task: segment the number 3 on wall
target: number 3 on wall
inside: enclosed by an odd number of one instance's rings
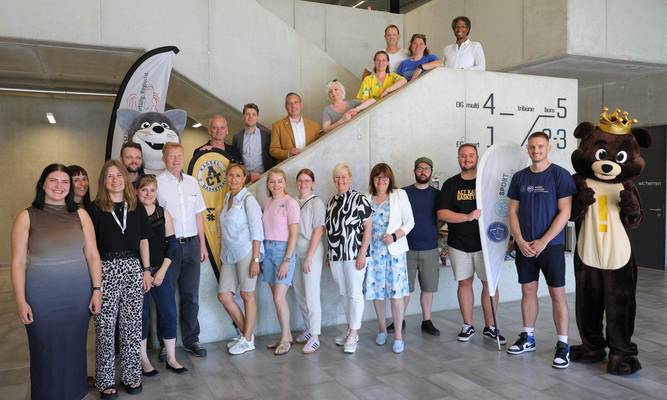
[[[557,129],[555,133],[555,138],[552,134],[552,130],[549,128],[544,128],[543,131],[545,133],[549,136],[549,138],[555,141],[556,141],[556,147],[559,149],[565,149],[567,145],[567,139],[566,130],[564,129]]]

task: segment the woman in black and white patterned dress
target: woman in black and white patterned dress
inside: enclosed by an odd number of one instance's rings
[[[357,331],[360,330],[364,307],[363,285],[366,269],[366,261],[371,235],[371,205],[363,194],[351,189],[352,177],[350,168],[345,164],[339,164],[334,167],[333,174],[333,180],[338,193],[332,197],[327,204],[325,224],[327,233],[328,247],[327,259],[330,264],[333,277],[339,288],[339,292],[345,299],[344,307],[348,328],[346,332],[336,338],[336,344],[344,347],[345,353],[355,353],[359,339]]]

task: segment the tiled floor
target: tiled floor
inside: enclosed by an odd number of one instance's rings
[[[270,337],[257,338],[257,350],[246,355],[230,357],[224,349],[224,343],[207,344],[209,356],[204,359],[193,358],[179,350],[179,358],[192,372],[179,377],[161,368],[161,375],[144,379],[144,392],[134,399],[366,399],[370,400],[419,399],[548,399],[624,399],[667,398],[667,274],[642,268],[639,277],[638,309],[635,335],[644,369],[632,377],[616,377],[605,373],[605,363],[590,365],[572,364],[568,370],[556,370],[550,367],[555,339],[548,298],[540,301],[542,311],[537,326],[537,352],[511,357],[478,334],[468,343],[457,342],[455,338],[460,322],[458,311],[437,312],[433,320],[443,333],[440,337],[423,336],[419,330],[420,317],[416,316],[407,317],[406,353],[397,356],[391,352],[391,339],[384,348],[374,345],[375,323],[364,323],[361,342],[356,355],[346,355],[332,343],[339,328],[325,328],[323,337],[322,350],[312,355],[304,357],[296,346],[287,356],[277,357],[264,348]],[[25,399],[28,381],[28,356],[25,329],[16,321],[7,267],[0,270],[0,399]],[[499,320],[504,333],[511,342],[521,326],[519,302],[501,304]],[[570,295],[572,343],[578,341],[573,313],[574,301]],[[481,323],[481,310],[475,309],[476,322]],[[97,393],[91,392],[87,398],[98,399]],[[121,392],[121,398],[130,398]]]

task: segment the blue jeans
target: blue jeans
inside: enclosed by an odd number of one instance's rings
[[[200,247],[198,237],[181,244],[176,256],[170,267],[174,286],[178,288],[180,296],[180,318],[182,341],[185,346],[189,346],[199,341],[200,328],[198,319],[199,303],[198,305],[200,277]]]
[[[282,241],[264,240],[265,256],[262,262],[262,280],[270,284],[283,284],[289,286],[292,284],[293,277],[296,266],[296,261],[297,257],[296,252],[292,254],[288,271],[287,276],[281,280],[277,276],[278,269],[286,254],[287,246],[287,241]]]
[[[176,335],[177,315],[176,310],[175,293],[171,268],[169,268],[161,285],[156,287],[151,288],[149,292],[144,294],[143,306],[142,329],[142,339],[146,339],[148,335],[148,324],[150,316],[150,298],[152,297],[156,305],[158,321],[158,332],[162,339],[175,339]],[[153,276],[157,269],[151,269]]]

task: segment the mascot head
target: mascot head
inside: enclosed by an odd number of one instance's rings
[[[166,143],[171,142],[180,143],[180,134],[186,125],[187,119],[187,113],[183,110],[175,109],[164,112],[164,113],[152,112],[141,113],[137,111],[129,109],[119,109],[117,113],[117,120],[120,126],[126,133],[129,141],[138,143],[142,148],[144,167],[148,172],[156,172],[166,169],[162,160],[162,149]]]
[[[581,176],[609,183],[619,183],[636,177],[644,170],[645,162],[640,153],[640,147],[646,148],[651,145],[651,139],[647,130],[631,126],[638,123],[637,119],[628,119],[628,113],[617,109],[608,115],[608,108],[604,107],[600,116],[599,124],[595,126],[587,121],[578,125],[574,132],[574,136],[580,140],[579,148],[572,153],[571,160],[575,171]]]

